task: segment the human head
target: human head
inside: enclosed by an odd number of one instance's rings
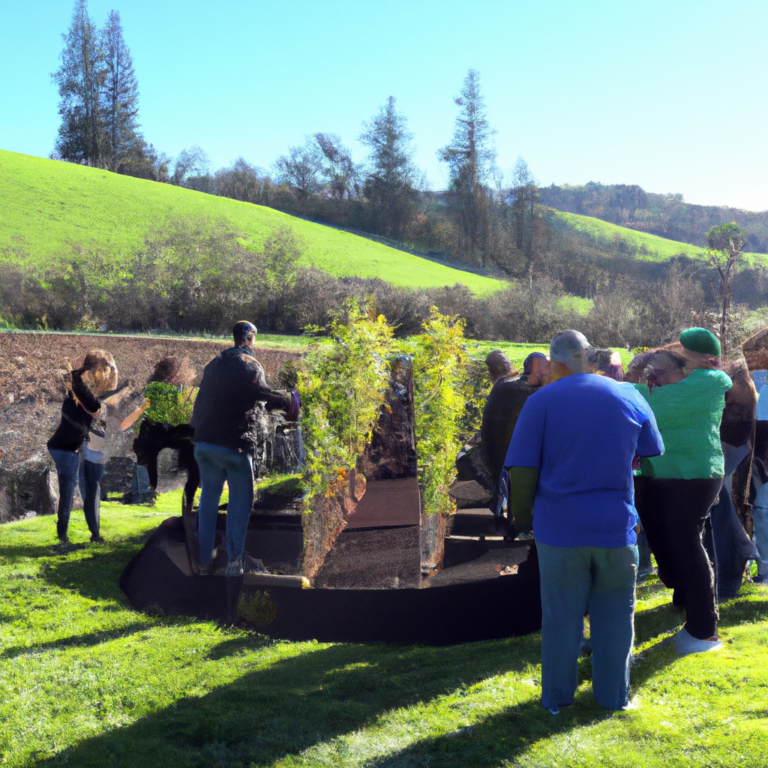
[[[550,361],[553,378],[558,379],[573,374],[589,372],[589,363],[587,353],[590,348],[589,342],[583,334],[574,330],[569,330],[556,335],[552,340],[550,346]]]
[[[649,388],[656,386],[663,386],[681,381],[686,377],[686,361],[684,357],[670,350],[661,349],[652,352],[647,361],[647,380]]]
[[[491,382],[494,384],[501,379],[514,375],[514,371],[512,365],[507,356],[502,350],[496,349],[490,352],[485,360]]]
[[[247,321],[239,321],[234,326],[232,330],[234,342],[236,347],[244,347],[248,349],[252,349],[255,336],[257,332],[256,326]]]
[[[620,354],[610,349],[591,349],[587,355],[590,371],[597,374],[606,376],[620,382],[623,381],[623,368]]]
[[[679,343],[682,348],[681,353],[685,358],[688,369],[707,368],[716,368],[720,366],[721,346],[719,340],[712,332],[704,328],[694,327],[682,331],[679,338]]]
[[[542,384],[550,372],[550,362],[548,357],[544,354],[540,352],[533,352],[526,357],[523,368],[523,375],[527,377],[527,383],[532,386],[538,386]]]
[[[93,349],[87,353],[79,370],[82,372],[84,380],[96,395],[100,395],[117,388],[118,383],[118,371],[112,354],[102,349]]]

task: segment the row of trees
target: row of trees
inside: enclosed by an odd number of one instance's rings
[[[537,189],[524,161],[518,161],[511,188],[505,190],[496,166],[492,130],[488,123],[478,72],[470,69],[456,103],[459,109],[452,141],[437,154],[449,167],[450,187],[446,194],[426,191],[424,177],[414,162],[414,146],[405,115],[398,110],[395,98],[390,96],[377,113],[363,124],[359,139],[368,151],[366,159],[359,164],[337,134],[318,131],[274,161],[272,171],[265,171],[240,158],[229,167],[213,171],[206,153],[198,146],[183,150],[175,160],[146,142],[140,130],[138,83],[117,10],[111,11],[104,27],[99,29],[88,14],[87,0],[76,0],[71,25],[64,38],[60,67],[52,76],[59,89],[61,120],[53,157],[290,211],[430,249],[450,252],[453,259],[498,268],[509,273],[522,270],[532,275],[536,249]]]
[[[99,30],[88,15],[87,0],[76,0],[71,25],[65,36],[60,68],[52,75],[59,88],[61,122],[54,152],[59,158],[258,204],[267,205],[445,252],[457,260],[526,280],[529,297],[535,295],[534,280],[556,276],[569,291],[594,297],[615,281],[589,252],[549,227],[539,203],[540,191],[525,161],[519,158],[508,186],[499,172],[478,71],[469,69],[455,103],[458,109],[452,139],[437,155],[448,166],[450,183],[445,193],[429,193],[414,160],[413,137],[394,97],[389,97],[376,114],[363,124],[359,139],[369,152],[364,162],[358,164],[337,134],[317,132],[276,160],[271,174],[239,158],[229,167],[212,172],[207,154],[198,146],[183,150],[174,161],[145,142],[139,126],[138,86],[129,49],[125,42],[118,11],[111,11],[103,28]],[[746,236],[735,223],[711,228],[706,235],[716,278],[713,293],[719,297],[721,338],[727,339],[733,278]],[[646,205],[645,193],[634,187],[611,187],[610,205],[636,210]]]
[[[103,28],[99,29],[88,14],[87,0],[76,0],[70,30],[65,34],[60,66],[52,76],[59,89],[59,113],[61,120],[53,156],[63,160],[99,167],[126,174],[157,178],[158,153],[144,139],[139,126],[138,85],[129,48],[125,43],[119,12],[112,9]]]

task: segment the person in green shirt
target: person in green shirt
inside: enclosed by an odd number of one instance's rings
[[[675,637],[676,649],[682,654],[702,652],[722,647],[717,634],[718,611],[712,559],[701,539],[711,508],[717,501],[724,475],[724,462],[720,439],[720,424],[725,403],[725,394],[732,386],[731,378],[719,369],[720,345],[716,337],[706,329],[694,328],[681,333],[679,353],[667,349],[657,350],[646,358],[647,384],[634,384],[654,412],[665,446],[664,455],[640,461],[640,474],[635,479],[635,502],[640,519],[657,562],[659,577],[666,586],[674,590],[673,603],[686,611],[686,623]]]

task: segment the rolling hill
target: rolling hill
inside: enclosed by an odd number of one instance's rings
[[[548,209],[548,220],[555,229],[562,232],[570,232],[581,238],[606,256],[617,255],[628,256],[645,261],[662,262],[677,257],[686,257],[693,260],[707,261],[708,257],[707,249],[635,230],[592,217],[553,209]],[[768,255],[759,253],[744,253],[743,264],[752,267],[759,266],[768,267]]]
[[[478,295],[488,295],[504,287],[502,281],[446,266],[337,229],[310,222],[267,208],[172,186],[115,174],[108,171],[23,155],[0,150],[0,260],[66,261],[76,258],[77,250],[96,246],[113,251],[116,257],[139,248],[149,231],[175,218],[200,216],[225,219],[241,233],[247,246],[257,251],[271,231],[282,225],[289,225],[306,243],[304,262],[339,277],[350,276],[378,278],[401,287],[440,287],[462,283]]]

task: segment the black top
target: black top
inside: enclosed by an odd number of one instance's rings
[[[481,449],[484,462],[495,484],[498,484],[511,438],[520,413],[528,397],[537,391],[539,387],[532,387],[527,384],[527,376],[514,380],[505,379],[497,381],[489,394],[484,408],[481,429]]]
[[[89,429],[93,421],[92,417],[86,412],[85,407],[92,412],[97,412],[101,406],[99,400],[82,380],[80,373],[72,372],[72,391],[68,392],[62,407],[62,418],[56,430],[47,443],[47,448],[76,452],[87,438]],[[78,404],[76,397],[85,408]]]
[[[287,410],[290,405],[290,393],[270,389],[266,384],[263,368],[247,349],[240,347],[234,347],[221,353],[205,367],[200,389],[195,401],[191,424],[194,429],[194,443],[208,443],[240,451],[251,453],[255,452],[256,404],[264,401],[268,410],[280,409]]]

